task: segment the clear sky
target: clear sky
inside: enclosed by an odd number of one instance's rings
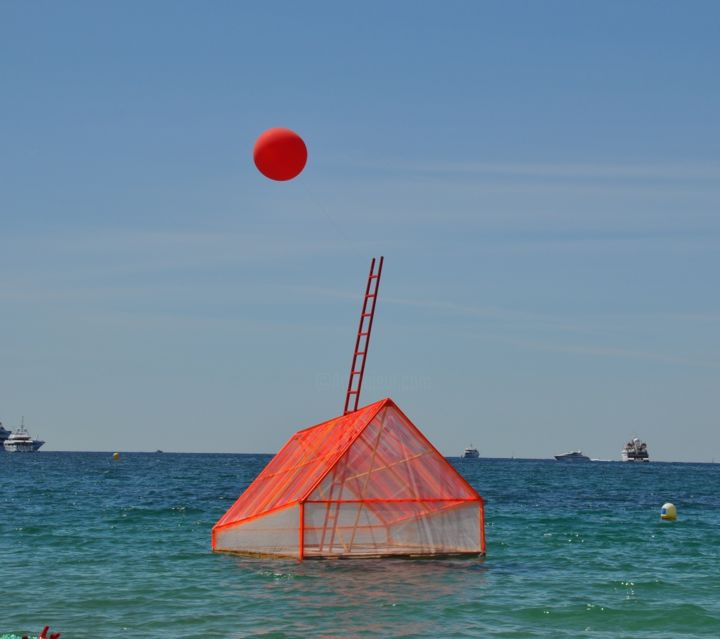
[[[720,5],[716,2],[24,2],[0,1],[0,419],[10,428],[24,422],[51,450],[275,452],[294,431],[340,414],[370,257],[386,258],[362,404],[391,395],[444,454],[456,455],[472,442],[484,456],[546,457],[578,448],[595,458],[615,459],[629,436],[640,435],[654,459],[720,461],[720,306],[717,293],[720,268]],[[272,125],[292,128],[304,137],[310,153],[306,171],[295,181],[275,184],[258,174],[251,160],[255,138]]]

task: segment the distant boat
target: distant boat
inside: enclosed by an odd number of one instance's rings
[[[590,458],[582,453],[582,451],[574,451],[554,456],[556,460],[561,461],[590,461]]]
[[[623,462],[649,462],[649,455],[646,443],[641,441],[638,437],[634,437],[631,441],[627,442],[624,448],[621,452],[621,458]]]
[[[41,440],[37,440],[32,438],[24,426],[24,418],[22,418],[20,427],[13,432],[3,443],[4,450],[8,452],[36,452],[45,442]]]
[[[463,458],[479,458],[479,454],[478,450],[471,445],[471,446],[466,448],[461,456]]]

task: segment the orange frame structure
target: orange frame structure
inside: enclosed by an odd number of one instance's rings
[[[212,550],[260,556],[277,556],[299,558],[341,558],[358,557],[480,555],[485,554],[484,511],[483,499],[436,449],[391,399],[387,398],[347,414],[297,432],[283,447],[212,529]]]
[[[354,350],[343,415],[295,433],[212,529],[212,550],[250,555],[307,558],[474,555],[485,555],[484,501],[389,397],[359,409],[358,407],[383,264],[383,257],[372,260]]]

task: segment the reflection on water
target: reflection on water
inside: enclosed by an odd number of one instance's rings
[[[487,566],[481,558],[467,558],[412,560],[405,559],[296,561],[226,557],[237,569],[231,574],[226,572],[222,587],[234,592],[239,626],[244,626],[248,607],[267,610],[269,602],[278,611],[285,610],[275,621],[271,618],[264,622],[264,631],[284,633],[278,636],[353,637],[413,636],[437,637],[438,624],[449,609],[480,596],[480,592],[486,585]],[[249,627],[256,623],[254,614]]]

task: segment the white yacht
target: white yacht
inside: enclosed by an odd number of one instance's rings
[[[13,432],[3,443],[4,450],[8,452],[36,452],[45,442],[41,440],[37,440],[32,438],[24,426],[24,419],[23,417],[20,427]]]
[[[582,453],[582,451],[573,451],[567,453],[556,455],[554,456],[556,460],[561,461],[590,461],[590,458]]]
[[[646,443],[641,441],[637,436],[630,441],[626,443],[624,448],[621,452],[621,458],[623,462],[649,462],[649,456]]]
[[[471,445],[471,446],[466,448],[463,453],[461,457],[464,458],[479,458],[479,454],[478,450]]]

